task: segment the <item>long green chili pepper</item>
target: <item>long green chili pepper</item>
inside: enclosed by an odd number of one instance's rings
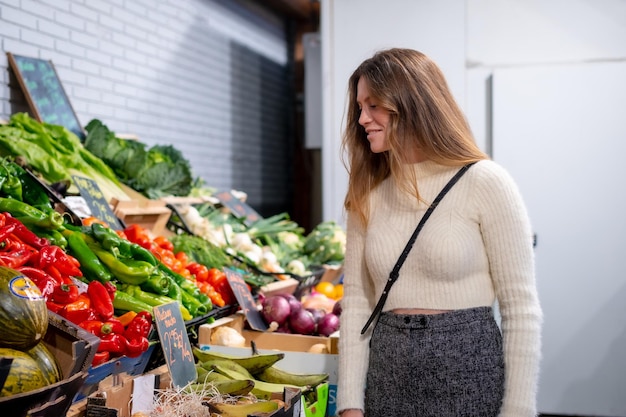
[[[67,238],[63,235],[61,231],[59,230],[44,229],[39,227],[34,226],[30,228],[37,236],[48,239],[49,243],[53,245],[58,246],[64,249],[66,248],[68,243]]]
[[[156,267],[148,263],[148,262],[124,258],[117,258],[114,254],[96,246],[97,245],[90,245],[91,249],[101,261],[105,265],[106,265],[115,277],[120,281],[127,284],[135,285],[139,285],[146,281],[155,272]]]
[[[109,281],[114,277],[108,269],[99,259],[86,243],[85,237],[82,233],[66,229],[63,233],[67,240],[69,250],[74,257],[80,262],[80,268],[84,275],[89,280],[97,280],[104,283]]]
[[[157,266],[159,262],[152,252],[138,244],[132,242],[130,245],[131,256],[133,259],[145,261],[149,263],[154,266]]]
[[[169,285],[168,294],[167,294],[169,297],[174,299],[182,303],[182,294],[183,290],[180,287],[171,277],[167,276],[164,276],[170,281]]]
[[[62,214],[55,211],[45,212],[35,207],[21,201],[10,198],[0,197],[0,212],[8,212],[27,226],[36,226],[48,229],[58,229],[63,225],[64,221]]]
[[[131,257],[131,249],[130,251],[131,242],[121,237],[113,230],[99,223],[93,223],[89,229],[89,234],[106,250],[112,252],[115,250],[123,257]]]
[[[140,301],[142,301],[152,306],[157,306],[177,301],[169,297],[162,295],[155,294],[150,292],[144,291],[139,286],[135,285],[124,285],[121,290],[134,297]]]
[[[151,315],[153,312],[153,307],[145,302],[139,300],[133,296],[123,291],[117,290],[113,302],[114,310],[133,311],[138,313],[142,311],[148,311]]]
[[[199,288],[192,282],[181,275],[175,272],[168,267],[162,263],[159,263],[158,267],[164,274],[168,276],[183,290],[187,291],[191,293],[195,296],[200,293]]]
[[[164,295],[168,295],[169,291],[171,280],[166,277],[158,271],[149,277],[145,282],[140,285],[141,289],[147,291],[157,294]]]
[[[118,287],[118,293],[123,292],[140,301],[152,306],[157,306],[174,302],[175,300],[167,296],[151,293],[147,291],[143,291],[140,286],[124,284]],[[179,302],[177,302],[179,306],[183,320],[187,321],[193,318],[189,311]]]
[[[207,306],[203,304],[187,292],[183,290],[182,293],[182,303],[188,310],[192,316],[196,317],[201,316],[207,314],[209,310]]]

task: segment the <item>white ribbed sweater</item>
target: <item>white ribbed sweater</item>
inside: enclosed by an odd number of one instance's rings
[[[384,311],[399,308],[458,309],[492,305],[497,298],[501,315],[505,358],[505,396],[500,416],[505,417],[530,417],[536,415],[536,395],[540,356],[540,336],[542,316],[535,284],[532,232],[526,209],[517,187],[508,173],[493,161],[485,160],[473,165],[443,199],[426,223],[400,271],[400,277],[391,289]],[[397,259],[426,209],[425,204],[418,204],[414,198],[396,188],[392,179],[387,179],[372,193],[370,201],[370,224],[364,230],[353,216],[348,215],[346,253],[344,267],[344,287],[339,344],[339,379],[337,393],[337,410],[353,408],[364,409],[363,390],[367,370],[369,333],[364,336],[359,335],[376,302]],[[458,169],[442,166],[430,161],[413,164],[422,198],[430,203]]]

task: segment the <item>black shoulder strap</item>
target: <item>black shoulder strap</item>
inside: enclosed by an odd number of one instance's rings
[[[385,287],[373,311],[361,332],[361,335],[365,333],[373,321],[381,312],[393,283],[398,279],[400,269],[407,257],[418,235],[422,229],[425,223],[439,203],[447,193],[453,186],[475,162],[473,162],[462,167],[450,180],[443,188],[429,207],[423,216],[410,238],[390,274]]]

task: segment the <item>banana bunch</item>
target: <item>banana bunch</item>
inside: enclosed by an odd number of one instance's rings
[[[198,361],[196,367],[198,374],[197,384],[211,383],[231,381],[237,381],[243,385],[242,381],[246,382],[246,388],[252,383],[249,392],[259,399],[268,400],[277,395],[281,397],[286,387],[297,388],[303,393],[328,380],[329,375],[325,373],[317,374],[302,374],[289,372],[279,368],[275,364],[284,358],[284,353],[255,354],[248,356],[239,356],[229,355],[212,351],[205,351],[195,347],[193,351],[194,355]]]

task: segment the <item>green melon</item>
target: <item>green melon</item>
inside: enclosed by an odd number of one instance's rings
[[[53,384],[63,379],[62,376],[62,372],[56,359],[48,349],[44,343],[45,342],[39,342],[32,348],[25,352],[35,359],[47,380],[49,384]]]
[[[0,393],[0,397],[5,397],[41,388],[47,386],[48,382],[36,360],[26,353],[15,349],[7,348],[0,348],[0,358],[12,358],[13,362],[11,363],[9,372]]]
[[[46,302],[39,289],[33,281],[19,272],[10,268],[0,266],[0,347],[7,347],[22,350],[26,350],[37,344],[45,335],[48,325],[48,312]]]

